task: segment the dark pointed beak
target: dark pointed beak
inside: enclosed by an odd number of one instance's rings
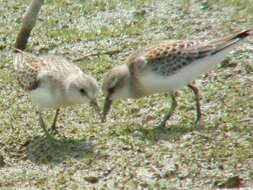
[[[105,122],[106,121],[106,117],[110,110],[112,104],[112,100],[110,99],[110,95],[107,95],[106,99],[105,100],[103,111],[102,115],[101,122]]]

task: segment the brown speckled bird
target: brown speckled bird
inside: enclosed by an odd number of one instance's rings
[[[172,103],[170,110],[165,116],[159,127],[165,127],[167,121],[171,116],[177,104],[174,92],[186,85],[194,92],[196,103],[197,118],[194,125],[198,126],[201,118],[201,113],[198,89],[190,83],[198,77],[213,68],[216,64],[223,60],[228,53],[234,48],[242,43],[246,37],[252,34],[253,29],[249,29],[230,35],[226,37],[210,41],[187,40],[167,41],[157,44],[145,47],[136,51],[128,60],[127,64],[118,66],[109,71],[105,76],[103,86],[103,91],[106,96],[103,113],[102,121],[104,121],[114,99],[129,98],[138,98],[156,93],[161,93],[170,92]]]
[[[42,117],[41,108],[52,108],[56,109],[56,113],[51,127],[52,132],[56,132],[56,123],[59,112],[59,108],[62,107],[75,104],[82,104],[86,102],[90,102],[90,103],[95,109],[99,114],[99,108],[96,99],[96,95],[98,91],[98,86],[96,80],[92,77],[82,72],[80,68],[61,57],[55,56],[46,56],[38,57],[28,53],[19,51],[15,56],[14,61],[14,65],[16,72],[18,82],[21,87],[30,95],[32,102],[36,104],[40,108],[39,115],[39,119],[40,125],[48,137],[49,133]]]

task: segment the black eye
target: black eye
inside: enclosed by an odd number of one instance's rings
[[[86,95],[88,93],[84,90],[86,89],[81,89],[79,90],[82,95]]]
[[[115,88],[113,87],[109,88],[108,91],[109,93],[113,93],[113,92]]]

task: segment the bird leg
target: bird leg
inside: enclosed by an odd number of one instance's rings
[[[53,122],[51,126],[51,130],[50,128],[51,132],[52,133],[56,134],[57,133],[58,135],[58,132],[56,128],[56,124],[60,109],[58,109],[60,108],[56,109],[55,116]]]
[[[50,137],[50,135],[46,128],[46,126],[42,116],[42,114],[43,113],[39,112],[39,123],[40,125],[47,137]]]
[[[200,101],[199,92],[198,88],[191,84],[186,85],[194,92],[196,104],[196,109],[197,117],[195,121],[195,127],[198,127],[200,125],[200,121],[202,114],[201,115]]]
[[[177,103],[176,98],[174,94],[175,93],[171,93],[170,95],[172,100],[171,106],[168,112],[164,117],[164,118],[160,124],[159,123],[158,128],[164,128],[168,119],[171,117],[174,111],[177,106]]]

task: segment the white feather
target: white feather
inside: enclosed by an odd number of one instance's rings
[[[35,90],[29,91],[29,94],[33,103],[37,105],[42,108],[44,107],[47,108],[57,108],[64,105],[62,105],[64,101],[62,95],[61,97],[60,93],[52,93],[52,91],[48,88],[36,88]]]

